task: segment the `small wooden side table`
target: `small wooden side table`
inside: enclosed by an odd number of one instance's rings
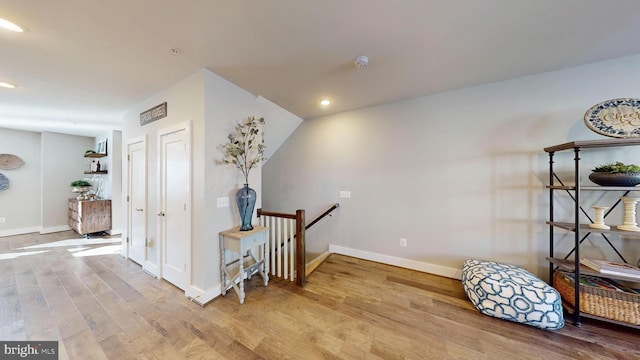
[[[267,238],[268,232],[268,228],[261,226],[254,226],[254,229],[249,231],[240,231],[238,227],[223,231],[219,233],[220,249],[221,279],[221,292],[224,297],[228,289],[233,288],[239,298],[241,305],[245,300],[244,279],[250,279],[253,274],[259,273],[264,281],[264,285],[268,286],[268,262],[269,246]],[[226,255],[233,253],[233,260],[227,262]],[[253,249],[259,250],[258,252],[248,251]]]

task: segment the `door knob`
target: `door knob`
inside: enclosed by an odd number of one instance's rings
[[[158,212],[158,216],[163,216],[164,218],[165,214],[164,212],[160,212],[159,214]]]
[[[141,208],[136,208],[135,210],[139,212],[142,212],[144,210]]]

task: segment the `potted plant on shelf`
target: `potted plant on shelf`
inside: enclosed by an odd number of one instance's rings
[[[78,193],[77,200],[85,200],[86,198],[86,192],[90,191],[92,186],[93,185],[89,182],[85,180],[78,180],[71,182],[71,191],[74,193]]]
[[[244,179],[244,186],[236,192],[236,201],[240,215],[241,221],[240,231],[248,231],[253,229],[251,222],[256,200],[256,192],[250,188],[248,182],[250,171],[266,159],[264,156],[265,145],[264,144],[264,134],[261,129],[265,122],[263,117],[257,118],[251,116],[244,120],[244,122],[236,124],[235,131],[227,135],[227,142],[221,145],[224,154],[223,163],[232,165],[239,169],[243,175]]]
[[[598,166],[592,170],[592,172],[589,176],[590,181],[602,186],[635,186],[640,184],[640,166],[633,164],[628,165],[621,162],[607,164]]]

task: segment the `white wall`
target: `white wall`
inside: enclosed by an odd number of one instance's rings
[[[0,236],[5,236],[40,230],[40,222],[41,166],[41,141],[39,133],[0,128],[0,154],[13,154],[20,157],[25,163],[22,167],[12,170],[0,170],[10,181],[10,185],[8,189],[0,192],[0,216],[6,219],[6,223],[0,223]]]
[[[300,124],[302,123],[303,119],[285,110],[276,104],[259,95],[256,99],[260,108],[260,113],[265,119],[264,129],[263,127],[266,149],[265,147],[264,155],[268,160],[289,137]]]
[[[124,221],[123,216],[122,174],[123,170],[122,151],[122,132],[118,130],[116,131],[112,131],[109,146],[111,165],[108,178],[109,180],[109,185],[108,187],[111,191],[110,199],[112,200],[112,227],[111,234],[121,234]]]
[[[70,183],[75,180],[85,179],[84,171],[90,170],[84,155],[86,150],[94,148],[94,138],[47,132],[42,132],[42,188],[41,223],[43,233],[68,230],[68,199],[78,195],[71,192]]]
[[[6,223],[0,223],[0,236],[5,236],[35,232],[47,233],[69,229],[67,211],[68,198],[77,196],[71,192],[70,183],[74,180],[85,178],[83,172],[88,169],[88,165],[83,157],[85,150],[93,148],[94,138],[47,132],[40,133],[0,128],[0,153],[8,153],[20,156],[25,162],[24,166],[15,170],[1,170],[11,181],[10,189],[0,192],[0,217],[6,217]]]
[[[198,187],[204,196],[194,197],[194,203],[204,210],[200,218],[194,217],[194,221],[201,220],[198,233],[194,233],[193,254],[200,254],[194,257],[194,267],[203,271],[193,273],[194,283],[202,284],[201,291],[218,288],[220,282],[218,233],[241,224],[234,193],[244,185],[244,178],[239,170],[229,165],[219,164],[224,155],[219,146],[227,141],[227,134],[233,132],[236,124],[249,116],[263,116],[254,95],[242,89],[211,72],[205,70],[205,118],[204,129],[201,133],[205,140],[205,151],[196,156],[205,172]],[[259,195],[262,191],[261,168],[256,168],[250,171],[249,184]],[[230,208],[217,208],[216,201],[218,197],[230,197]],[[256,209],[261,206],[260,196],[257,197]]]
[[[582,121],[585,110],[599,102],[616,97],[637,97],[640,92],[640,55],[620,59],[378,106],[305,121],[263,167],[263,206],[272,211],[291,212],[299,208],[307,209],[308,218],[331,203],[340,202],[341,206],[333,220],[327,223],[332,230],[319,233],[329,238],[314,240],[333,244],[335,251],[458,278],[462,262],[468,258],[481,258],[518,264],[546,278],[547,264],[544,259],[548,251],[548,193],[544,187],[548,178],[548,159],[543,147],[575,140],[605,138],[588,130]],[[594,153],[584,160],[585,177],[592,165],[612,159],[640,163],[638,149],[625,148],[614,152]],[[640,255],[638,247],[622,246],[634,262]],[[572,167],[571,156],[566,162],[556,164],[564,176]],[[339,190],[351,190],[351,199],[338,199]],[[409,239],[406,249],[399,246],[399,238]],[[564,249],[573,236],[564,236],[569,240],[558,246]],[[568,211],[569,205],[557,207]]]

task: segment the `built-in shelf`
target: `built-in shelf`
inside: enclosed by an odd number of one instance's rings
[[[102,158],[107,156],[107,154],[97,153],[91,153],[83,155],[85,156],[83,157],[87,158]]]

